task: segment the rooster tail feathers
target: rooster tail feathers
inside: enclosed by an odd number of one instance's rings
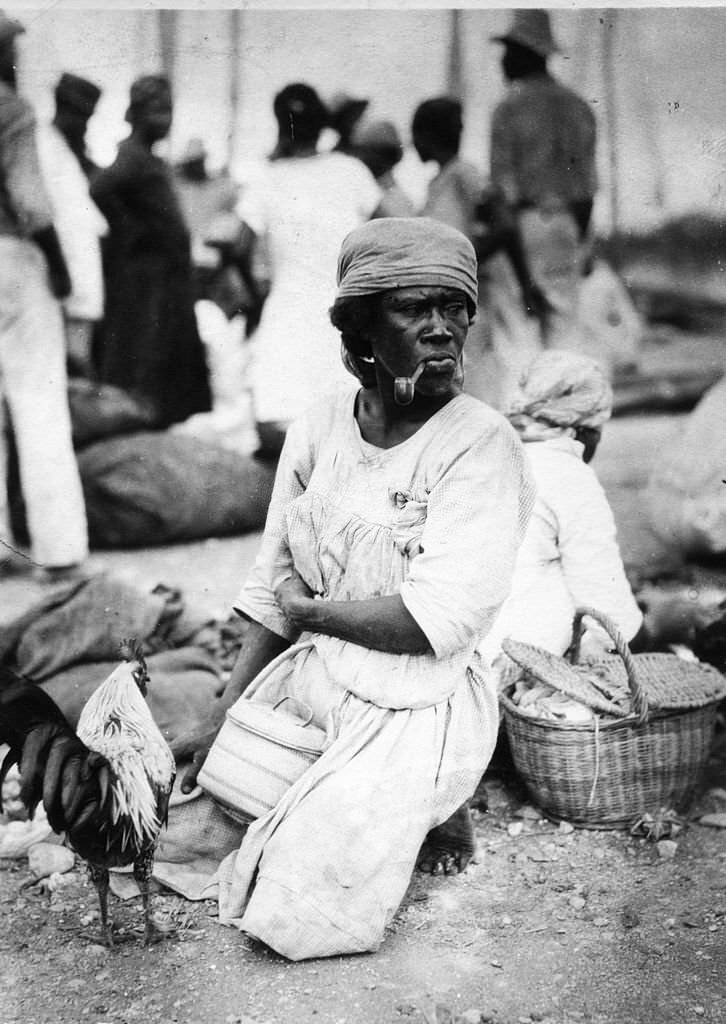
[[[3,810],[2,795],[2,791],[5,779],[11,767],[18,763],[18,757],[16,751],[11,747],[6,754],[0,767],[0,814]]]
[[[62,795],[63,787],[62,781],[65,767],[69,757],[79,754],[79,742],[74,735],[64,735],[57,739],[50,746],[44,768],[42,794],[43,802],[51,827],[56,831],[62,831],[66,826],[63,813]]]

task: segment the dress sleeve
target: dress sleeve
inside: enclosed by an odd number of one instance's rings
[[[603,612],[613,619],[628,641],[636,634],[642,623],[642,613],[636,602],[627,579],[616,537],[616,526],[608,500],[593,470],[583,463],[576,463],[577,479],[561,480],[562,493],[568,498],[557,505],[558,540],[564,577],[575,606],[587,605]]]
[[[532,510],[534,489],[520,441],[508,426],[503,423],[495,426],[455,460],[429,494],[426,523],[421,538],[421,551],[412,561],[409,575],[400,590],[402,600],[425,634],[437,658],[451,655],[487,633],[510,590],[516,555]]]
[[[254,565],[234,605],[236,611],[258,622],[273,632],[291,641],[296,639],[299,631],[284,616],[274,596],[274,589],[294,570],[294,563],[288,544],[286,512],[289,504],[305,491],[311,475],[314,461],[313,445],[306,419],[293,422],[288,430],[279,461],[261,545]]]

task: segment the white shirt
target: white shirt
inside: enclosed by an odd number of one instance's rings
[[[257,421],[291,421],[325,391],[351,379],[340,359],[340,335],[330,322],[328,312],[335,298],[337,261],[342,240],[353,229],[368,220],[382,198],[380,190],[369,170],[357,159],[337,152],[268,162],[261,177],[245,188],[236,212],[254,230],[269,262],[271,287],[253,343],[252,383]]]
[[[511,592],[479,651],[491,663],[500,652],[502,639],[508,636],[562,655],[571,642],[573,617],[576,607],[586,605],[609,615],[628,641],[636,634],[642,622],[642,614],[634,598],[626,577],[617,542],[614,518],[604,491],[591,467],[582,461],[582,445],[567,436],[524,445],[537,488],[534,510],[518,554]],[[593,639],[599,636],[603,650],[611,644],[590,618],[584,622]]]
[[[54,125],[48,125],[38,133],[38,146],[41,168],[53,211],[53,218],[72,283],[72,292],[63,304],[67,316],[78,319],[101,320],[104,310],[104,295],[100,239],[108,230],[105,219],[91,198],[87,179],[78,161],[62,135]]]

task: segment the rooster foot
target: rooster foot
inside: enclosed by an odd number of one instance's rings
[[[110,925],[100,931],[92,931],[82,930],[79,935],[93,944],[106,946],[110,950],[115,949],[117,945],[132,941],[133,936],[126,932],[114,932],[114,926]]]

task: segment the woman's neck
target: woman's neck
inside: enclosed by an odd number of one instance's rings
[[[428,397],[417,394],[409,405],[402,406],[395,403],[392,394],[390,399],[382,394],[377,387],[360,389],[356,403],[355,414],[362,438],[370,444],[383,449],[392,448],[411,437],[432,417],[460,393],[457,389],[445,396]]]

